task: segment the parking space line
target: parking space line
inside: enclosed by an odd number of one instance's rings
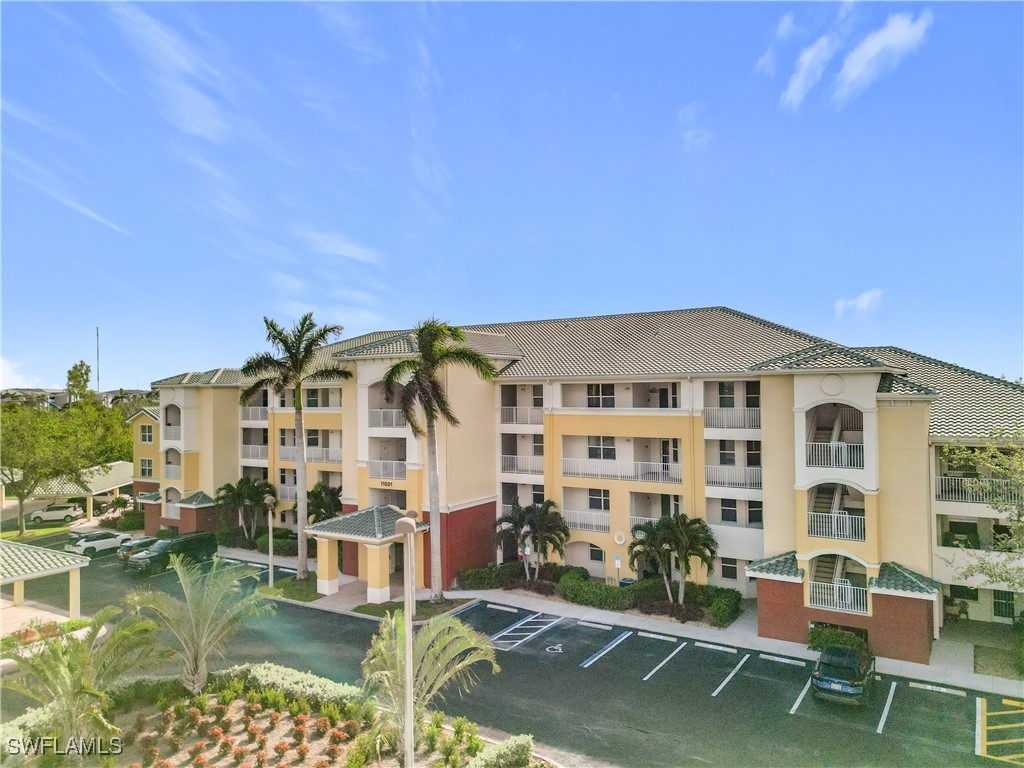
[[[455,617],[479,605],[480,605],[479,601],[471,603],[471,604],[461,608],[450,615],[451,617]]]
[[[747,653],[740,661],[712,694],[712,697],[717,697],[718,695],[749,658],[751,654]]]
[[[713,644],[705,643],[698,641],[693,644],[698,647],[725,652],[733,653],[737,653],[737,649]]]
[[[967,692],[960,690],[947,688],[940,686],[912,681],[908,683],[910,687],[927,690],[965,697]]]
[[[675,643],[679,640],[675,637],[639,631],[638,636],[647,638]]]
[[[975,745],[975,754],[979,756],[983,756],[983,752],[982,748],[983,742],[983,728],[985,721],[986,700],[981,697],[976,697],[976,722]]]
[[[588,668],[602,657],[634,633],[631,631],[624,631],[617,638],[579,665],[582,668]]]
[[[613,627],[609,625],[594,623],[583,621],[577,621],[577,625],[600,630],[610,631]]]
[[[491,604],[487,604],[487,608],[494,610],[504,611],[505,612],[518,613],[518,610],[514,608],[501,605]]]
[[[541,615],[540,613],[531,614],[489,637],[493,641],[514,630],[533,619],[534,619]]]
[[[543,633],[549,630],[556,625],[562,620],[562,617],[558,617],[553,621],[551,621],[538,629],[517,640],[507,647],[498,647],[498,650],[511,650],[533,639]]]
[[[891,683],[890,689],[884,709],[876,731],[880,735],[882,732],[889,713],[891,705],[897,685],[896,680]]]
[[[766,654],[759,654],[759,658],[796,666],[805,667],[807,663],[804,661]]]
[[[293,574],[297,572],[296,569],[278,567],[277,570],[287,573],[293,573]]]
[[[641,680],[645,682],[649,679],[664,666],[678,653],[688,644],[684,641],[675,649],[660,663]]]
[[[791,715],[795,714],[800,705],[805,697],[810,687],[811,683],[811,678],[809,677],[805,685],[795,703],[788,713]]]
[[[98,566],[101,568],[106,568],[114,566],[119,564],[118,562],[115,562],[111,563],[105,564]]]

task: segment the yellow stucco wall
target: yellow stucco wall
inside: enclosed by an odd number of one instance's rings
[[[158,481],[161,475],[162,458],[159,445],[159,422],[144,413],[140,413],[131,423],[133,438],[133,476],[141,479]],[[153,473],[152,478],[141,478],[140,462],[142,458],[151,459],[153,463]],[[140,425],[150,425],[152,432],[152,443],[142,443]]]
[[[440,425],[438,437],[441,501],[442,505],[455,505],[495,496],[495,454],[497,443],[495,409],[495,383],[485,381],[468,369],[449,368],[444,371],[444,384],[451,405],[461,425],[453,428],[445,423]],[[426,470],[427,450],[425,443],[422,447],[423,465]]]
[[[795,473],[793,394],[793,376],[766,376],[761,379],[761,421],[764,542],[765,557],[796,549],[797,544],[797,520],[801,512],[794,493]],[[801,510],[806,524],[806,505]]]
[[[929,502],[930,498],[928,427],[930,409],[926,407],[887,407],[880,402],[879,414],[879,444],[880,490],[878,494],[881,560],[897,562],[923,575],[930,575],[932,571],[931,546],[934,535]]]

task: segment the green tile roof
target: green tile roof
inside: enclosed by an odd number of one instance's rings
[[[146,503],[159,503],[161,500],[161,495],[159,491],[155,491],[153,492],[147,492],[138,494],[138,501]]]
[[[752,562],[745,567],[748,575],[767,578],[780,577],[787,579],[802,579],[804,575],[804,570],[798,566],[795,550]]]
[[[397,521],[405,515],[402,511],[393,506],[376,506],[315,523],[306,528],[307,534],[313,535],[322,534],[332,537],[347,539],[351,538],[365,540],[385,541],[395,537],[395,526]],[[417,521],[417,531],[427,530],[428,526],[423,522]]]
[[[215,505],[217,501],[201,491],[198,491],[177,502],[179,506],[196,507],[202,507]]]
[[[46,548],[4,540],[0,540],[0,584],[6,585],[15,582],[69,571],[87,566],[91,560],[87,557]]]
[[[917,573],[895,562],[884,562],[880,565],[879,576],[871,578],[869,586],[874,588],[925,594],[937,594],[941,588],[941,583]]]
[[[883,373],[878,384],[877,392],[880,393],[904,395],[922,395],[933,396],[937,394],[937,390],[915,382],[904,376],[895,376],[889,373]]]
[[[772,358],[751,366],[749,370],[811,370],[885,368],[886,364],[875,358],[830,342],[822,342],[794,352]]]

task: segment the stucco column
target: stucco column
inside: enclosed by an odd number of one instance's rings
[[[317,592],[326,596],[338,592],[338,543],[335,539],[319,538],[317,542]]]
[[[15,606],[20,606],[24,604],[24,581],[15,581],[13,585],[13,602]]]
[[[69,571],[69,619],[77,619],[81,618],[80,601],[80,569],[75,569]]]
[[[424,551],[425,534],[422,532],[418,532],[415,537],[415,585],[417,589],[426,588],[424,564],[425,560]]]
[[[86,517],[87,521],[93,521],[93,496],[90,494],[86,494]]]
[[[365,549],[367,564],[366,574],[367,588],[367,602],[376,604],[388,602],[390,598],[390,553],[391,543],[381,545],[366,545]]]

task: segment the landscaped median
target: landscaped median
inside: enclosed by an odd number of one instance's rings
[[[470,601],[470,598],[459,598],[457,599],[448,599],[441,603],[434,603],[424,600],[417,601],[415,605],[415,612],[414,621],[424,621],[447,613]],[[391,612],[403,610],[404,604],[400,601],[379,604],[365,604],[355,607],[353,611],[360,614],[376,617],[382,617]]]

